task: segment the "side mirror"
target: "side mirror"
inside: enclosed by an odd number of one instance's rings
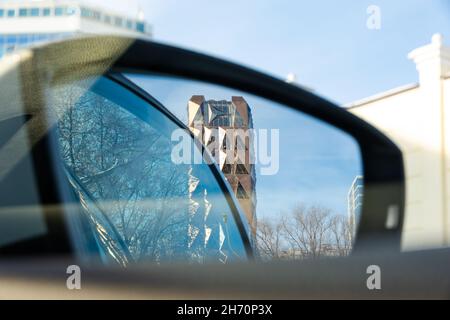
[[[40,128],[59,124],[59,149],[68,148],[76,131],[78,143],[90,143],[90,149],[70,146],[69,151],[77,149],[76,160],[64,160],[71,182],[86,201],[111,203],[120,200],[123,209],[121,218],[114,214],[116,207],[104,207],[111,229],[120,240],[119,251],[125,251],[123,261],[151,253],[159,257],[178,254],[184,245],[209,250],[209,245],[219,248],[217,254],[220,261],[239,254],[236,249],[242,240],[248,254],[269,258],[298,258],[366,252],[370,250],[386,250],[399,251],[404,208],[404,172],[401,152],[389,139],[365,122],[341,108],[302,88],[232,63],[185,50],[142,40],[113,37],[93,37],[66,41],[24,51],[8,62],[16,67],[5,71],[1,83],[13,79],[21,90],[20,112],[33,116],[46,109]],[[173,233],[186,235],[185,243],[172,235],[161,240],[137,240],[137,230],[145,224],[145,214],[162,206],[181,212],[173,207],[183,193],[190,204],[186,212],[185,233],[179,229]],[[139,147],[160,156],[157,163],[171,163],[148,172],[142,167],[125,168],[143,158],[130,150]],[[125,228],[125,218],[134,219],[123,198],[138,200],[147,205],[139,208],[144,220],[136,220],[133,233]],[[172,151],[147,145],[149,128],[172,140]],[[163,224],[156,232],[167,233],[176,220],[164,221],[164,213],[161,219],[148,225]],[[118,169],[115,181],[88,180],[95,174],[85,168],[95,168],[97,177],[109,175]],[[200,153],[200,160],[210,168],[212,175],[196,166],[195,153]],[[171,187],[166,187],[173,177],[164,174],[177,172],[178,168],[183,168],[175,177],[185,177]],[[119,106],[140,121],[112,110],[111,103]],[[67,110],[78,120],[76,128],[67,122]],[[164,191],[175,189],[175,185],[182,190],[170,198]],[[98,189],[101,184],[114,188],[122,184],[121,191]],[[151,248],[137,248],[147,241],[157,243]],[[0,98],[1,105],[6,105],[7,94]],[[226,206],[213,195],[226,198]],[[86,92],[93,92],[95,97],[88,99]],[[128,192],[129,197],[117,196],[121,192]],[[238,241],[231,234],[240,234],[242,239]],[[56,188],[62,199],[64,190]],[[183,142],[183,136],[178,129],[188,135]],[[54,162],[62,157],[56,152]],[[152,191],[162,189],[156,197]],[[193,142],[186,150],[186,141]],[[211,222],[206,221],[212,216],[217,217]],[[233,217],[236,226],[229,225]]]

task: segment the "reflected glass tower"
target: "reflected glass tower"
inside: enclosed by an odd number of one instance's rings
[[[348,218],[353,238],[356,233],[356,230],[359,224],[362,209],[363,201],[363,176],[356,176],[352,183],[348,193]]]
[[[232,96],[231,101],[223,100],[206,100],[204,96],[194,94],[188,102],[188,125],[190,129],[195,135],[211,153],[225,176],[238,200],[252,230],[252,234],[255,235],[256,229],[256,194],[255,190],[256,182],[256,177],[253,156],[253,134],[252,130],[247,130],[253,128],[253,123],[251,109],[243,97],[239,96]]]

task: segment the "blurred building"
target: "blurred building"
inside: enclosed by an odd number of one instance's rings
[[[320,245],[320,247],[316,248],[314,253],[310,250],[299,248],[290,248],[286,250],[281,250],[278,258],[285,260],[298,260],[325,257],[347,256],[350,253],[349,250],[345,250],[341,249],[334,244],[325,243]]]
[[[80,35],[99,34],[110,34],[137,37],[151,38],[151,27],[144,20],[142,12],[138,13],[136,17],[130,17],[98,7],[88,6],[72,0],[44,0],[38,1],[13,0],[0,2],[0,57],[19,48],[32,44],[46,42]]]
[[[352,238],[355,235],[357,227],[358,227],[360,219],[362,207],[363,201],[362,203],[363,197],[363,176],[356,176],[352,183],[348,193],[347,199],[348,203],[348,219],[352,234]]]
[[[253,149],[251,132],[246,129],[253,129],[253,123],[251,109],[243,97],[233,96],[231,101],[221,100],[205,100],[205,96],[193,95],[188,103],[188,126],[194,134],[211,152],[217,163],[224,174],[236,196],[245,214],[254,235],[256,231],[256,193],[255,191],[256,179],[254,164],[251,160]],[[233,150],[233,159],[227,159],[227,149],[232,145]],[[245,137],[242,133],[244,132],[251,135]],[[241,132],[234,129],[242,129]],[[240,147],[241,152],[236,151]]]
[[[432,37],[431,43],[410,52],[408,56],[416,65],[419,79],[418,83],[402,86],[347,105],[349,111],[377,127],[389,137],[401,148],[404,157],[406,181],[406,211],[402,244],[404,249],[410,249],[429,248],[450,245],[450,48],[444,46],[442,35],[437,34]]]

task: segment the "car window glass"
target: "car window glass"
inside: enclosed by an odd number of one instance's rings
[[[84,190],[81,198],[93,200],[98,209],[92,210],[85,206],[98,238],[103,239],[106,233],[114,232],[101,221],[109,220],[134,261],[178,261],[201,262],[214,261],[225,262],[246,257],[245,247],[232,211],[222,189],[218,183],[209,166],[205,164],[191,165],[176,165],[171,161],[172,143],[170,135],[178,126],[154,107],[136,96],[110,79],[101,78],[94,81],[83,81],[54,87],[50,93],[50,105],[56,111],[59,149],[66,167]],[[109,235],[110,241],[116,236]]]

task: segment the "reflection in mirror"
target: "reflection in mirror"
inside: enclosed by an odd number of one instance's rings
[[[241,260],[246,258],[246,252],[234,218],[219,184],[206,164],[175,164],[171,159],[172,145],[170,136],[179,127],[159,111],[108,78],[101,78],[94,81],[84,81],[56,87],[52,91],[51,105],[58,119],[57,132],[60,152],[70,182],[82,207],[82,214],[90,226],[81,233],[93,233],[93,247],[97,247],[103,261],[126,265],[131,262],[151,261],[218,262],[226,263],[231,260]],[[81,237],[74,241],[82,242]]]
[[[140,261],[193,263],[242,261],[252,256],[264,261],[298,259],[349,255],[355,237],[362,205],[363,181],[359,146],[353,138],[340,130],[302,113],[257,96],[210,84],[162,76],[130,75],[102,77],[54,86],[49,94],[49,104],[55,115],[58,146],[74,201],[81,204],[79,219],[78,225],[70,218],[74,241],[87,257],[98,256],[106,263],[127,264]],[[147,101],[133,91],[133,82],[148,94]]]
[[[349,255],[356,235],[362,208],[363,190],[362,162],[358,142],[348,134],[310,116],[276,103],[244,92],[215,85],[184,79],[160,76],[127,74],[127,78],[144,90],[168,109],[188,127],[214,158],[233,192],[248,223],[256,254],[262,260],[285,259],[298,259]]]

